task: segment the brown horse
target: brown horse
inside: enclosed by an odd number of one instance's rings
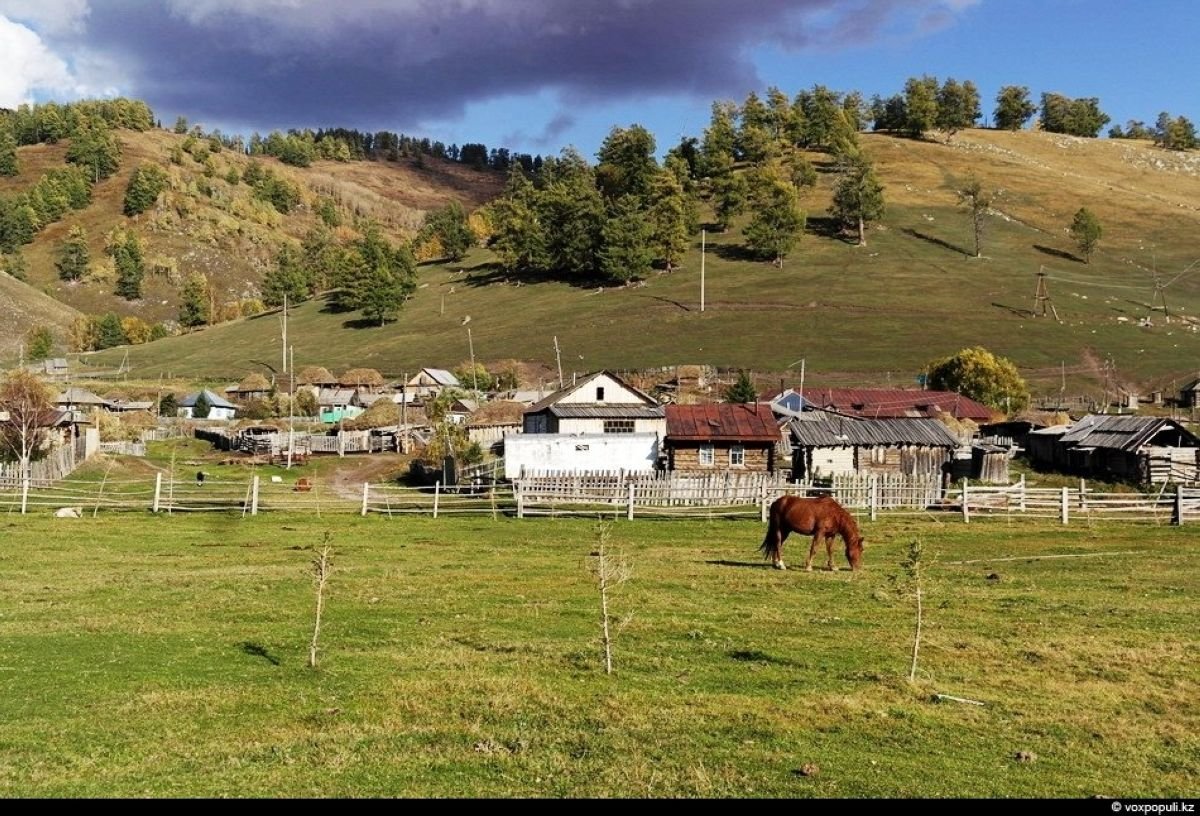
[[[827,553],[827,569],[836,570],[833,561],[833,542],[835,535],[841,535],[845,543],[846,555],[852,569],[860,569],[863,546],[863,540],[853,517],[831,497],[805,498],[784,494],[773,503],[769,512],[769,527],[761,547],[764,557],[771,558],[776,569],[786,569],[782,556],[782,543],[791,532],[814,536],[804,568],[811,572],[813,558],[821,541],[825,542]]]

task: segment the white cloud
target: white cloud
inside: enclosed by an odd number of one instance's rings
[[[88,0],[0,0],[0,16],[6,17],[11,21],[21,22],[48,36],[53,36],[81,32],[89,10]]]
[[[58,94],[77,95],[80,89],[66,62],[50,50],[35,31],[4,16],[0,16],[0,107],[12,108],[22,103],[31,101],[34,91],[50,91]]]

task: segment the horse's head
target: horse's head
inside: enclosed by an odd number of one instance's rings
[[[852,570],[857,570],[861,568],[862,556],[864,545],[864,538],[860,535],[856,533],[846,538],[846,554]]]

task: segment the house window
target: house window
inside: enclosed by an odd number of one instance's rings
[[[745,465],[745,449],[743,445],[732,445],[729,451],[729,465],[736,467]]]
[[[634,433],[635,428],[635,424],[634,420],[604,420],[603,427],[604,433],[608,434],[625,433]]]
[[[605,391],[604,387],[596,387],[596,402],[603,402],[605,397]]]
[[[715,461],[715,452],[713,444],[706,444],[699,447],[699,464],[703,466],[712,466]]]

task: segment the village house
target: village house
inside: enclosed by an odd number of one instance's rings
[[[1196,378],[1187,383],[1180,389],[1179,398],[1179,405],[1182,407],[1193,408],[1200,407],[1200,378]]]
[[[1159,417],[1108,415],[1087,415],[1069,427],[1057,426],[1030,433],[1027,438],[1030,460],[1036,468],[1060,471],[1091,478],[1149,484],[1172,482],[1194,482],[1200,479],[1200,439],[1175,420]]]
[[[535,404],[523,413],[523,434],[510,434],[505,437],[505,476],[511,479],[530,469],[557,472],[603,471],[651,471],[657,468],[662,441],[666,433],[665,410],[649,395],[633,387],[611,372],[601,371],[584,377]]]
[[[331,424],[355,418],[365,410],[358,402],[358,392],[351,388],[329,388],[320,390],[317,396],[320,422]]]
[[[69,376],[69,366],[66,358],[49,358],[24,365],[25,369],[37,375],[42,379],[53,382],[59,382],[67,380]]]
[[[87,390],[76,387],[72,387],[56,396],[55,405],[61,410],[88,413],[100,410],[109,410],[111,405],[109,401]]]
[[[434,399],[447,389],[459,389],[463,387],[456,376],[450,372],[442,369],[430,368],[423,368],[405,383],[404,389],[406,393],[420,400]]]
[[[503,451],[504,437],[509,434],[518,434],[522,433],[523,414],[526,406],[514,401],[492,401],[484,404],[466,420],[466,427],[469,440],[480,445],[484,450],[499,454]]]
[[[263,375],[255,371],[248,375],[231,391],[227,389],[226,393],[232,399],[244,404],[254,400],[261,400],[269,397],[272,389],[272,383]]]
[[[804,418],[792,419],[787,425],[790,439],[793,479],[799,481],[856,473],[897,473],[907,475],[939,475],[961,445],[959,438],[941,421],[932,419],[865,419],[819,414],[810,419],[807,413]]]
[[[177,415],[182,418],[195,419],[194,412],[197,403],[202,393],[209,409],[206,419],[213,420],[231,420],[236,418],[236,414],[238,409],[236,405],[209,390],[199,392],[187,395],[177,405]]]
[[[703,405],[668,405],[665,409],[667,431],[665,440],[666,468],[672,471],[695,471],[732,470],[774,473],[777,468],[777,451],[781,442],[781,432],[770,406],[763,404],[740,404],[722,403]]]

